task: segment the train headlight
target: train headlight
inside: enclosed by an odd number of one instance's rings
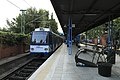
[[[46,51],[48,51],[48,48],[43,49]]]
[[[34,48],[31,48],[31,50],[34,50]]]

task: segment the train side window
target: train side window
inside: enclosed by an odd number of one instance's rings
[[[50,43],[49,38],[50,40],[50,32],[48,32],[46,38],[46,43],[50,44],[48,43]]]
[[[50,32],[49,39],[49,43],[52,43],[52,36]]]

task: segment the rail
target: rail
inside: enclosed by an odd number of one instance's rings
[[[33,72],[37,70],[38,67],[42,65],[42,64],[46,59],[43,58],[43,59],[38,58],[34,58],[24,63],[24,65],[20,66],[18,66],[20,67],[8,75],[1,79],[2,80],[26,80],[30,77]]]

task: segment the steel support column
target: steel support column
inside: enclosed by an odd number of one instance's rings
[[[113,47],[112,44],[112,31],[113,21],[109,21],[108,24],[108,48],[107,61],[110,63],[115,64],[115,52],[112,47]]]
[[[72,53],[72,20],[70,16],[69,20],[68,31],[68,54],[71,55]]]
[[[111,21],[109,21],[108,24],[108,42],[107,40],[108,44],[109,50],[111,50]]]
[[[69,47],[69,26],[67,26],[67,31],[68,29],[67,34],[67,47]]]
[[[85,45],[87,48],[87,31],[84,33],[86,34]]]

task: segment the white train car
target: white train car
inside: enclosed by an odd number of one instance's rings
[[[62,37],[61,37],[58,35],[54,33],[48,28],[37,28],[31,33],[31,37],[30,52],[32,54],[43,54],[41,55],[45,54],[49,54],[59,47],[62,43],[63,41]]]

